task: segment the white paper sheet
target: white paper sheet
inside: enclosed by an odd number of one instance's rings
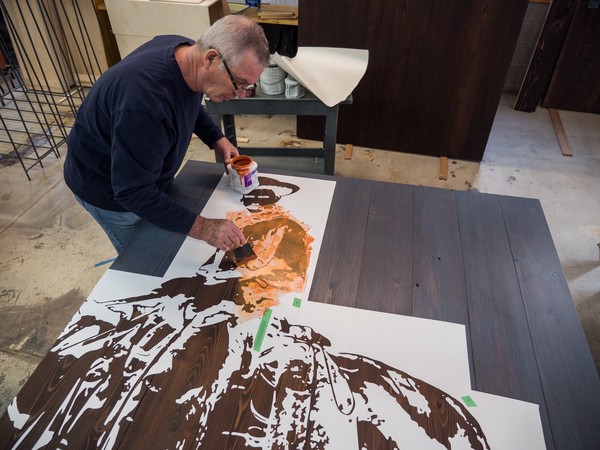
[[[289,297],[307,299],[315,269],[335,188],[335,181],[285,176],[260,172],[258,176],[272,178],[280,181],[294,184],[300,187],[298,191],[288,195],[284,192],[279,192],[282,196],[276,204],[284,209],[293,212],[294,217],[309,226],[308,234],[312,237],[310,262],[306,275],[306,285],[302,292],[290,292]],[[194,275],[198,269],[214,252],[214,248],[203,242],[188,237],[165,274],[166,279]],[[224,174],[201,213],[202,217],[215,218],[225,218],[229,212],[245,210],[241,201],[242,195],[229,187],[229,178]]]
[[[276,53],[272,58],[276,64],[291,75],[329,107],[333,107],[347,98],[356,87],[366,72],[368,61],[368,50],[325,47],[299,47],[296,56],[292,58],[282,56]]]

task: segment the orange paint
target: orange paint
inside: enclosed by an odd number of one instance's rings
[[[242,274],[234,298],[237,304],[242,305],[245,312],[252,312],[258,308],[262,309],[278,304],[280,297],[291,292],[300,292],[305,288],[306,277],[312,249],[311,244],[314,240],[306,231],[310,228],[296,219],[284,209],[276,205],[269,205],[252,214],[245,211],[229,213],[228,217],[241,229],[258,257],[238,267],[238,271]]]
[[[251,157],[244,155],[240,155],[235,157],[231,161],[231,166],[237,173],[240,179],[240,182],[243,184],[244,175],[248,174],[253,163],[253,161]]]

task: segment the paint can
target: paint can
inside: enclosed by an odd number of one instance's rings
[[[264,70],[260,77],[260,83],[261,93],[268,95],[276,95],[284,93],[285,89],[285,81],[286,72],[274,63],[271,61],[269,65]]]
[[[261,4],[261,0],[246,0],[245,3],[247,6],[252,7],[260,8]]]
[[[294,79],[292,76],[288,75],[285,80],[285,97],[291,99],[295,98],[299,98],[305,95],[304,86]]]
[[[244,155],[240,155],[233,158],[231,162],[227,165],[230,181],[230,187],[234,190],[243,194],[246,194],[259,186],[257,164],[250,156]]]

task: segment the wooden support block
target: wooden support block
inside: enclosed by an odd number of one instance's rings
[[[226,15],[231,15],[232,13],[231,8],[230,10],[229,4],[227,0],[221,0],[221,5],[223,12],[223,16]]]
[[[297,15],[293,12],[259,12],[258,14],[258,18],[267,20],[268,19],[297,19]]]
[[[348,160],[352,159],[353,145],[351,144],[346,144],[345,151],[344,159]]]
[[[572,150],[569,144],[562,122],[559,115],[558,110],[551,108],[548,109],[554,127],[563,156],[573,156]]]
[[[448,172],[448,158],[444,156],[440,157],[439,175],[439,179],[442,180],[447,180]]]
[[[245,137],[236,137],[237,142],[246,143],[250,142],[249,141],[249,138]]]

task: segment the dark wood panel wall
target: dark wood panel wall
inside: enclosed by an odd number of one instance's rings
[[[578,0],[574,8],[574,13],[543,103],[543,107],[595,113],[600,113],[600,52],[600,1]]]
[[[385,0],[326,0],[320,1],[300,0],[299,46],[319,46],[369,49],[369,64],[365,76],[355,91],[353,105],[340,108],[337,142],[391,150],[478,161],[482,159],[527,5],[528,0],[509,0],[501,2],[493,0]],[[298,118],[298,136],[319,140],[319,125],[311,118]]]
[[[550,5],[546,19],[520,90],[515,106],[517,111],[534,112],[546,92],[555,66],[568,31],[577,0],[553,0]]]

